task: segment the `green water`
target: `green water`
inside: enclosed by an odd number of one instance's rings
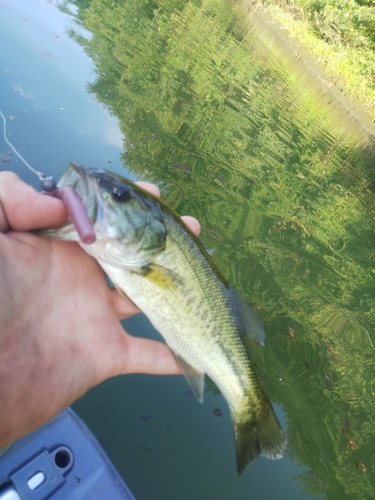
[[[14,144],[31,165],[59,177],[72,159],[88,166],[112,168],[133,178],[157,182],[166,201],[181,214],[194,214],[202,223],[202,241],[225,276],[250,303],[255,303],[267,335],[267,346],[248,345],[263,388],[274,404],[290,445],[290,457],[274,462],[260,458],[239,478],[236,473],[232,429],[225,401],[208,388],[203,407],[187,394],[187,385],[181,377],[124,376],[105,382],[73,405],[90,426],[138,499],[291,499],[295,498],[374,499],[375,284],[374,267],[375,158],[373,124],[366,122],[359,111],[343,100],[339,85],[333,85],[312,62],[286,39],[284,34],[248,7],[223,0],[191,1],[90,0],[59,2],[58,7],[38,0],[32,9],[26,0],[4,1],[0,11],[0,47],[2,63],[0,107],[6,116],[16,117],[7,124]],[[131,333],[156,338],[157,334],[142,315],[123,324]],[[35,186],[37,182],[16,159],[6,165]],[[7,145],[0,141],[0,157],[7,155]],[[212,415],[215,407],[223,412],[223,418]]]

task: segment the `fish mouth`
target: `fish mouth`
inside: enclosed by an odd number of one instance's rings
[[[76,162],[71,162],[58,183],[57,187],[62,187],[67,186],[71,187],[76,190],[77,193],[81,198],[84,203],[89,193],[88,179],[87,176],[87,170],[82,166]]]
[[[97,180],[94,176],[90,174],[89,170],[76,162],[71,162],[58,183],[57,187],[69,187],[73,188],[81,199],[86,209],[88,216],[93,226],[97,220],[98,214],[98,208],[100,212],[100,206],[102,205],[99,192],[96,188],[97,186]]]

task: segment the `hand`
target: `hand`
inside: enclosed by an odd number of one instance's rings
[[[108,288],[103,271],[95,260],[83,251],[77,243],[60,241],[36,236],[28,231],[39,228],[58,227],[67,219],[66,208],[60,200],[38,193],[11,172],[1,172],[0,180],[0,447],[10,443],[46,422],[92,387],[112,376],[129,373],[180,374],[180,369],[168,347],[160,342],[129,336],[118,322],[140,312],[132,302],[121,297],[116,290]],[[185,216],[185,221],[197,235],[200,231],[198,220]],[[140,183],[142,187],[159,196],[158,187],[147,183]]]

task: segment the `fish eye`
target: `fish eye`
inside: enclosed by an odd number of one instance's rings
[[[120,202],[124,202],[129,200],[130,198],[130,194],[126,187],[122,185],[117,185],[119,186],[115,186],[112,190],[112,195],[115,201]]]

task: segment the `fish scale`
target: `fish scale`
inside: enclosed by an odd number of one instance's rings
[[[192,245],[186,229],[178,231],[169,231],[165,250],[154,259],[154,263],[177,274],[192,258],[197,264],[188,273],[184,273],[184,283],[176,285],[172,296],[169,288],[157,289],[158,298],[163,307],[153,300],[156,292],[154,283],[135,273],[103,264],[104,269],[112,281],[131,298],[150,319],[157,330],[161,332],[171,349],[199,371],[207,374],[216,381],[232,407],[236,406],[234,398],[242,398],[244,394],[243,388],[251,383],[249,360],[239,334],[240,330],[239,324],[234,315],[228,313],[232,309],[230,293],[223,283],[214,283],[220,281],[209,267],[203,266],[199,259],[200,249]],[[175,242],[180,238],[187,239],[186,244],[177,246]],[[227,342],[223,344],[221,337],[223,331],[228,332]],[[221,309],[224,311],[218,324],[216,311]],[[183,311],[176,316],[176,302]],[[227,362],[231,359],[238,360],[237,364]],[[220,383],[220,379],[226,379],[225,385]],[[195,342],[195,336],[200,340]],[[226,367],[225,373],[222,367]]]

